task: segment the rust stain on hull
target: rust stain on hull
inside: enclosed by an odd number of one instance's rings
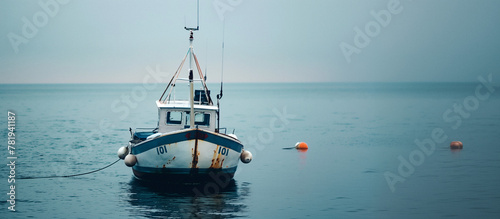
[[[211,165],[209,168],[217,169],[221,169],[224,161],[225,156],[219,153],[218,152],[219,148],[223,146],[218,145],[217,146],[216,150],[214,150],[214,153]]]
[[[215,168],[216,160],[217,158],[218,160],[217,155],[217,150],[219,149],[220,145],[217,145],[216,150],[215,148],[212,160],[211,165],[209,168]]]
[[[198,165],[198,154],[199,156],[198,149],[198,140],[199,139],[195,138],[195,144],[193,154],[193,159],[191,165],[192,172],[193,170],[198,168],[197,163]]]
[[[175,155],[172,159],[167,161],[167,165],[171,164],[175,159],[176,158]],[[164,166],[165,166],[165,165],[164,164]]]

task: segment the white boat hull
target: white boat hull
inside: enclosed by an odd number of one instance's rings
[[[233,177],[240,159],[240,155],[243,147],[239,140],[227,135],[199,129],[188,129],[175,132],[163,134],[158,137],[141,142],[131,146],[131,154],[135,155],[137,162],[132,168],[135,176],[141,179],[153,179],[160,178],[175,181],[179,180],[183,182],[203,180],[213,178],[215,174],[225,173],[229,179]]]

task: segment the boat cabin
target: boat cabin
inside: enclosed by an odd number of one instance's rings
[[[158,101],[156,102],[158,109],[158,133],[163,133],[175,131],[190,128],[190,108],[189,101],[178,101],[166,103]],[[217,107],[210,105],[194,104],[194,123],[197,128],[211,131],[215,131],[216,127],[216,115]]]

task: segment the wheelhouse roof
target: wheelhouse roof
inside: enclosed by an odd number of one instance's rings
[[[157,107],[160,109],[168,109],[177,110],[175,109],[184,110],[189,110],[190,108],[190,106],[189,101],[173,101],[165,102],[157,100],[156,103]],[[200,105],[195,103],[194,105],[194,109],[197,110],[204,110],[215,111],[218,109],[217,106],[209,105]]]

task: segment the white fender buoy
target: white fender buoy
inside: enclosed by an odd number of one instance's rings
[[[124,159],[128,154],[128,147],[123,146],[125,147],[120,147],[118,150],[117,154],[120,159]]]
[[[132,154],[128,154],[128,156],[127,154],[124,160],[124,162],[128,167],[132,167],[137,163],[137,159],[136,156]]]
[[[252,155],[250,151],[243,150],[240,156],[240,160],[244,163],[250,163],[252,160]]]

